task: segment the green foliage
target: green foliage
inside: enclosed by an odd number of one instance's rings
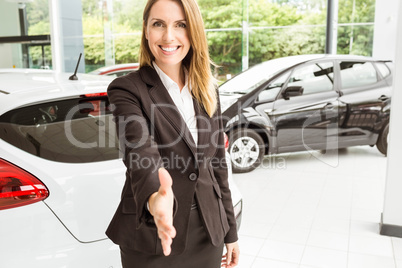
[[[289,49],[289,42],[277,37],[279,36],[288,38],[286,34],[290,28],[286,29],[275,29],[275,26],[285,26],[294,25],[302,19],[302,15],[298,14],[296,8],[288,5],[282,6],[278,4],[273,4],[263,0],[257,0],[250,3],[250,21],[252,29],[250,36],[249,55],[249,64],[253,65],[257,63],[278,57],[287,56],[286,50],[292,51],[292,48]],[[262,29],[253,29],[253,27],[258,27],[260,26],[265,27]]]
[[[114,22],[115,24],[113,28],[119,28],[115,26],[122,24],[128,24],[135,31],[141,31],[142,27],[142,18],[143,10],[147,1],[145,0],[115,0],[113,8],[115,16],[114,17]],[[114,31],[120,33],[122,32],[116,31]]]
[[[373,32],[374,26],[345,26],[338,28],[338,39],[337,54],[350,54],[368,56],[372,56],[373,42]]]
[[[98,0],[83,0],[82,2],[81,0],[82,6],[83,13],[82,11],[82,13],[84,18],[89,17],[93,17],[91,18],[97,17],[99,20],[102,16],[102,11],[101,4],[102,2]]]
[[[85,63],[90,65],[99,64],[103,64],[105,60],[104,45],[103,30],[103,26],[102,21],[99,17],[95,16],[87,16],[83,15],[83,23],[84,45],[85,59]]]
[[[373,32],[374,27],[371,25],[361,25],[357,26],[342,26],[338,27],[338,35],[337,54],[351,54],[368,56],[372,56],[373,42]],[[375,10],[375,0],[339,0],[338,23],[367,23],[374,22]]]
[[[26,4],[27,24],[28,31],[28,35],[45,35],[50,34],[50,28],[48,6],[48,0],[37,0]],[[52,55],[50,46],[44,46],[42,52],[42,46],[38,45],[32,45],[28,46],[30,58],[30,65],[35,68],[40,68],[51,65]]]
[[[114,28],[115,32],[126,33],[130,33],[132,34],[117,35],[114,40],[115,60],[116,64],[121,63],[129,63],[138,62],[138,54],[140,46],[141,36],[142,32],[138,30],[136,31],[132,29],[128,22],[123,23],[125,24],[121,24]]]
[[[207,35],[210,55],[212,60],[220,66],[220,68],[215,70],[217,76],[219,71],[227,74],[231,70],[237,72],[241,70],[241,64],[239,67],[239,62],[241,62],[241,55],[242,35],[240,30],[233,30],[229,31],[208,31]],[[239,28],[241,27],[242,17],[242,9],[241,0],[230,1],[224,0],[213,1],[209,0],[200,0],[198,1],[204,20],[204,25],[206,29]]]
[[[300,54],[325,53],[326,11],[327,0],[198,0],[204,20],[207,35],[211,58],[220,68],[214,69],[216,77],[227,73],[235,74],[241,71],[244,37],[242,33],[243,21],[247,21],[246,5],[248,2],[249,42],[249,65],[251,66],[263,61],[275,58]],[[374,21],[375,9],[375,0],[339,0],[338,22],[341,24],[354,22],[370,24],[356,26],[342,25],[338,26],[338,54],[346,54],[371,55],[373,42],[373,25],[369,25]],[[140,43],[142,24],[142,12],[147,0],[113,0],[113,23],[112,27],[114,47],[115,63],[138,62],[138,54]],[[104,65],[105,61],[105,52],[102,1],[96,0],[82,0],[85,61],[88,66],[87,70]],[[36,0],[26,5],[29,25],[29,34],[49,34],[50,30],[47,5],[49,0]],[[42,56],[42,50],[40,46],[30,48],[30,52],[39,64]],[[45,49],[46,59],[51,59],[50,47]]]
[[[36,0],[26,4],[26,9],[28,28],[29,32],[31,27],[35,27],[37,23],[46,22],[44,21],[49,22],[49,18],[48,1],[52,1],[50,0]],[[47,23],[48,28],[46,29],[42,28],[43,32],[36,32],[36,34],[49,34],[50,32],[50,25],[51,24]]]
[[[374,22],[375,10],[375,0],[339,0],[338,23],[346,23],[367,22]],[[353,5],[355,6],[353,9]]]
[[[144,0],[135,1],[129,0],[117,0],[113,2],[113,36],[115,63],[138,62],[138,53],[139,49],[142,24],[142,11],[146,1]],[[84,38],[85,60],[87,66],[93,66],[86,69],[89,71],[104,65],[105,61],[105,46],[103,34],[104,33],[103,20],[103,8],[97,0],[83,0],[83,28]]]

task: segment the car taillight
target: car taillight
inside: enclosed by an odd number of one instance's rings
[[[228,137],[226,133],[224,133],[224,140],[225,150],[227,151],[229,147],[229,141]]]
[[[91,93],[82,95],[79,97],[88,97],[86,98],[94,97],[107,96],[107,92],[101,92],[99,93]]]
[[[0,159],[0,210],[13,208],[23,206],[37,202],[45,199],[49,196],[49,192],[45,185],[39,180],[35,177],[29,173],[18,167],[4,160]]]

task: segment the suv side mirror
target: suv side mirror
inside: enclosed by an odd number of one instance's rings
[[[287,99],[288,101],[289,97],[299,96],[303,94],[304,88],[301,86],[289,86],[291,87],[287,87],[283,92],[282,95],[286,101]]]

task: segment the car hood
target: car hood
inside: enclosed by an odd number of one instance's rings
[[[222,113],[228,109],[231,106],[235,103],[236,103],[239,98],[245,95],[242,94],[221,94],[219,95],[221,108]]]

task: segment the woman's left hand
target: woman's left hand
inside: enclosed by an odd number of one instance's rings
[[[234,267],[238,266],[240,253],[238,242],[233,242],[235,243],[229,243],[225,244],[226,246],[227,251],[225,255],[222,256],[222,263],[221,267],[231,268]]]

